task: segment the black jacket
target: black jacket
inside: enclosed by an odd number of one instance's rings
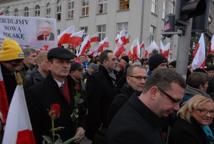
[[[127,84],[126,83],[122,89],[121,89],[119,94],[116,95],[112,103],[109,113],[109,123],[115,115],[123,105],[124,104],[126,103],[133,93],[137,94],[137,96],[139,96],[139,92],[138,92],[133,89]]]
[[[206,136],[201,127],[193,118],[191,121],[193,123],[191,123],[179,118],[176,122],[172,129],[170,133],[169,139],[169,143],[167,144],[209,144],[208,140],[207,140]]]
[[[43,139],[42,140],[42,135],[46,135],[50,136],[51,135],[50,131],[51,127],[51,119],[49,115],[48,115],[50,108],[52,104],[59,104],[61,108],[61,112],[60,117],[55,120],[55,127],[65,127],[57,133],[62,137],[63,142],[64,141],[74,136],[76,129],[77,125],[79,126],[83,126],[84,124],[81,120],[82,115],[79,116],[80,121],[79,119],[78,123],[77,123],[71,119],[71,114],[73,113],[74,105],[74,96],[70,95],[71,103],[69,104],[65,99],[57,84],[53,78],[51,74],[49,74],[46,79],[42,82],[36,85],[31,87],[26,95],[27,102],[29,110],[30,117],[33,129],[34,135],[35,135],[37,144],[41,144]],[[71,85],[71,81],[70,77],[67,77],[68,81],[68,86],[72,86]],[[72,93],[73,93],[70,87],[69,91],[71,95]]]
[[[101,126],[105,128],[109,127],[108,126],[108,122],[107,118],[110,106],[114,97],[115,96],[117,91],[116,86],[109,75],[107,70],[101,65],[99,67],[99,71],[89,76],[86,85],[86,89],[88,100],[88,116],[87,123],[86,136],[91,139],[94,139],[94,135]]]
[[[159,118],[149,109],[140,101],[136,95],[132,95],[134,96],[131,96],[128,102],[122,106],[122,107],[115,116],[109,126],[107,134],[107,138],[108,144],[161,144],[162,140],[160,134],[160,129]]]

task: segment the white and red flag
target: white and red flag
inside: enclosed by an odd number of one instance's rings
[[[91,43],[95,43],[99,42],[99,38],[98,33],[95,33],[95,34],[91,36],[90,41]]]
[[[115,40],[116,45],[127,45],[125,44],[129,43],[129,35],[127,30],[123,29],[124,30],[121,30],[119,34],[118,33],[116,37]]]
[[[35,140],[33,135],[32,128],[30,120],[26,103],[25,99],[24,90],[22,85],[17,85],[17,86],[13,95],[13,97],[10,105],[6,123],[4,135],[2,144],[35,144]]]
[[[159,51],[159,48],[155,41],[153,40],[147,48],[148,53],[151,54],[153,50],[155,50]]]
[[[114,51],[114,55],[117,57],[120,57],[121,54],[125,52],[125,48],[124,45],[119,45],[121,46],[117,46]]]
[[[142,41],[140,45],[141,53],[140,59],[141,58],[148,58],[148,52],[145,47],[144,41]]]
[[[198,44],[198,48],[196,53],[193,59],[192,64],[192,69],[194,70],[198,68],[204,68],[205,64],[205,58],[206,54],[205,49],[205,43],[204,34],[202,33],[199,40]]]
[[[131,49],[132,53],[132,57],[133,61],[134,61],[140,58],[140,51],[141,53],[139,41],[140,40],[136,39],[132,42]]]
[[[209,48],[208,53],[210,53],[214,54],[214,34],[211,39],[211,42]]]
[[[161,40],[160,45],[160,54],[167,59],[169,58],[170,42],[169,44],[168,42],[165,46]]]
[[[69,38],[68,43],[72,45],[74,47],[76,47],[80,45],[82,41],[82,36],[83,38],[84,31],[83,30],[72,34]]]
[[[69,39],[72,33],[74,33],[74,26],[71,26],[66,29],[57,37],[58,41],[58,45],[60,46],[64,44],[67,44],[69,41]]]
[[[80,47],[80,49],[78,53],[77,52],[77,57],[78,57],[85,54],[87,50],[91,47],[90,42],[88,34],[84,39]]]
[[[1,65],[0,68],[0,112],[2,116],[2,121],[4,125],[6,122],[7,115],[9,106],[8,103],[7,95],[5,85],[3,78],[2,72],[1,69]]]
[[[109,47],[109,41],[108,37],[106,37],[99,43],[98,48],[98,52],[102,52],[104,49]]]

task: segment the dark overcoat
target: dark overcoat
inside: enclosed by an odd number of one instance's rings
[[[42,138],[43,135],[51,135],[50,131],[51,127],[51,119],[48,113],[52,104],[59,104],[61,108],[61,110],[60,117],[55,120],[55,127],[63,127],[63,129],[58,132],[62,139],[64,141],[74,136],[76,129],[77,126],[81,126],[85,125],[81,122],[81,120],[77,123],[72,120],[71,115],[73,113],[74,105],[74,96],[70,94],[72,94],[71,87],[69,87],[70,95],[71,102],[69,103],[66,101],[56,82],[51,75],[50,73],[45,80],[40,83],[36,85],[31,87],[26,95],[27,103],[34,134],[36,138],[37,144],[41,144],[43,139]],[[70,85],[70,77],[67,77],[68,81],[68,85]],[[80,114],[79,119],[81,119],[81,115]]]
[[[107,128],[108,124],[107,116],[108,116],[109,109],[111,105],[113,99],[117,92],[117,88],[112,79],[109,75],[107,70],[101,65],[99,67],[99,71],[88,77],[88,79],[86,85],[86,89],[88,100],[88,114],[87,125],[86,134],[88,138],[93,139],[95,134],[100,127],[102,127]]]

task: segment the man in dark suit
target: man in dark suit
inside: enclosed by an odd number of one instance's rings
[[[75,100],[72,94],[70,83],[71,81],[69,76],[70,64],[71,59],[74,59],[75,55],[68,50],[62,48],[54,48],[49,51],[47,56],[48,58],[50,71],[49,75],[45,79],[45,80],[38,84],[30,88],[27,94],[27,102],[29,109],[30,116],[34,134],[35,134],[37,144],[41,144],[43,140],[42,135],[52,136],[50,131],[52,127],[51,124],[51,119],[49,113],[49,111],[52,105],[55,104],[59,105],[61,109],[61,112],[58,118],[55,119],[55,128],[60,127],[64,128],[56,132],[56,133],[60,135],[62,140],[64,141],[70,138],[75,136],[77,141],[84,137],[84,133],[85,131],[83,127],[84,125],[81,120],[83,115],[79,115],[77,120],[72,119],[74,107]]]
[[[170,114],[179,109],[179,104],[183,97],[186,84],[183,78],[178,74],[174,71],[167,69],[158,69],[153,72],[152,76],[148,79],[144,86],[143,91],[139,97],[135,95],[131,96],[127,103],[122,106],[122,107],[113,119],[108,129],[107,136],[108,144],[138,144],[142,143],[143,144],[162,144],[163,140],[160,134],[160,129],[161,127],[160,122],[160,118],[166,117]]]
[[[95,134],[101,132],[98,130],[101,130],[105,136],[105,130],[108,126],[108,122],[107,117],[109,109],[113,99],[117,92],[115,83],[116,81],[116,77],[114,71],[114,69],[116,65],[116,59],[112,51],[110,50],[106,50],[101,53],[100,58],[101,64],[98,71],[90,76],[88,78],[86,85],[86,90],[88,98],[88,114],[87,125],[86,136],[92,140],[96,143],[101,143],[103,144],[104,138],[104,137],[100,138],[99,142],[96,141]]]

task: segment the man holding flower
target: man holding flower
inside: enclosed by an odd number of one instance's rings
[[[81,121],[81,114],[77,118],[77,122],[72,120],[72,116],[74,109],[74,96],[72,96],[71,86],[70,84],[71,80],[69,76],[70,67],[70,63],[72,59],[76,56],[68,50],[61,48],[54,48],[49,51],[47,56],[50,66],[50,72],[46,79],[42,82],[36,85],[31,87],[27,95],[27,99],[31,121],[35,137],[36,137],[37,144],[43,143],[44,139],[53,143],[57,141],[67,141],[67,139],[80,141],[79,140],[84,137],[85,131],[83,127],[85,123]]]

